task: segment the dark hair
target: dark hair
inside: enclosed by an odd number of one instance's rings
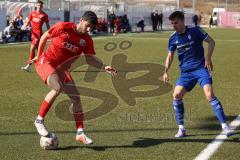
[[[39,0],[36,2],[39,3],[42,5],[44,4],[43,1]]]
[[[96,24],[97,26],[98,20],[97,16],[94,12],[90,11],[87,11],[83,14],[82,19],[89,22],[90,24],[95,26]]]
[[[169,21],[170,19],[171,21],[176,19],[183,20],[184,20],[184,13],[181,11],[177,11],[173,12],[169,17]]]

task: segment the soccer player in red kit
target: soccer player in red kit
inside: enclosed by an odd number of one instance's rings
[[[91,30],[96,25],[98,20],[96,14],[91,11],[86,11],[77,25],[71,22],[62,22],[58,23],[51,27],[48,31],[44,33],[40,40],[38,51],[38,55],[32,60],[36,62],[35,67],[38,74],[42,79],[51,89],[51,90],[46,96],[40,108],[39,114],[34,123],[36,127],[39,134],[46,137],[49,133],[44,124],[44,118],[57,96],[62,92],[66,93],[70,98],[72,103],[73,109],[73,116],[75,120],[77,131],[76,140],[85,144],[91,144],[92,140],[85,135],[83,129],[84,129],[82,103],[81,105],[80,95],[72,78],[69,71],[71,65],[75,60],[81,56],[85,57],[87,63],[97,68],[102,69],[114,76],[116,75],[116,70],[110,66],[103,65],[95,56],[93,41],[87,32]],[[51,42],[45,52],[43,52],[45,46],[48,39],[51,39]]]
[[[29,59],[28,63],[25,67],[22,67],[23,70],[29,72],[29,71],[31,64],[29,61],[31,61],[35,56],[35,52],[36,54],[39,43],[41,37],[43,33],[42,28],[42,27],[45,21],[48,30],[50,28],[48,16],[45,12],[44,13],[42,9],[43,7],[43,3],[42,1],[38,1],[36,5],[36,10],[31,12],[30,13],[27,20],[24,24],[21,29],[24,30],[25,30],[27,26],[31,23],[32,30],[31,31],[31,35],[32,41],[30,49],[30,55]]]

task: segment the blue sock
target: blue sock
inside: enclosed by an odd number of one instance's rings
[[[220,122],[222,125],[222,123],[226,123],[226,119],[223,108],[220,101],[216,98],[218,97],[213,98],[211,101],[210,99],[210,103],[216,116]]]
[[[180,100],[174,100],[173,103],[173,109],[174,107],[176,121],[178,125],[184,125],[184,105],[182,99]]]

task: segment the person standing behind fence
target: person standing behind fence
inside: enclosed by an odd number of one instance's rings
[[[158,30],[160,27],[160,30],[162,30],[163,18],[163,13],[161,12],[158,16]]]
[[[158,20],[158,16],[157,11],[154,11],[151,15],[152,25],[153,31],[156,31],[157,30]]]
[[[110,29],[110,33],[115,34],[115,25],[116,15],[114,13],[113,11],[109,16],[108,20],[109,22],[108,21]]]
[[[6,18],[6,26],[7,28],[10,24],[10,21],[11,19],[9,15],[7,15]]]
[[[32,30],[32,43],[30,49],[30,54],[29,61],[31,61],[35,56],[35,54],[37,50],[39,43],[41,37],[43,33],[42,28],[44,21],[46,24],[47,29],[49,29],[50,28],[48,16],[44,11],[43,13],[43,2],[39,0],[37,3],[36,8],[36,10],[29,13],[28,20],[24,24],[21,29],[26,31],[27,25],[28,27],[31,22]],[[32,63],[28,63],[26,66],[21,68],[23,70],[29,72],[31,64]]]
[[[192,18],[192,20],[195,26],[197,26],[199,21],[199,18],[197,14],[195,14]]]
[[[209,21],[209,28],[211,28],[213,24],[213,16],[211,14]]]

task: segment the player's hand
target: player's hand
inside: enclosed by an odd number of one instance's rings
[[[34,63],[37,59],[38,57],[37,56],[35,57],[31,60],[28,60],[27,63],[30,64]]]
[[[112,75],[114,78],[117,74],[117,72],[113,67],[109,66],[105,66],[104,70],[108,73]]]
[[[28,60],[27,63],[29,64],[31,64],[35,61],[31,60]]]
[[[27,28],[24,24],[21,28],[22,32],[23,31],[27,30]]]
[[[208,59],[208,57],[205,61],[205,68],[209,69],[207,70],[211,72],[213,71],[213,65],[211,59]]]
[[[170,82],[169,81],[168,73],[164,72],[163,77],[163,79],[164,83]]]

